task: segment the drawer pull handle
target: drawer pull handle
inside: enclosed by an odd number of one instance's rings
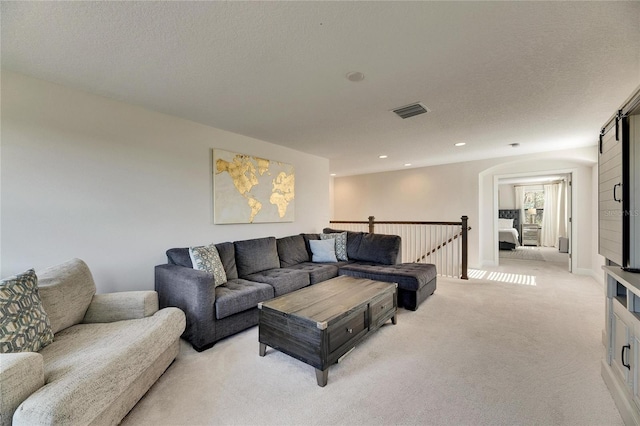
[[[347,328],[346,331],[350,334],[352,334],[353,330],[352,328]]]
[[[623,346],[622,347],[621,354],[621,358],[622,364],[623,366],[630,370],[630,364],[626,363],[625,362],[625,349],[629,349],[629,351],[631,347],[630,344],[628,344]]]
[[[381,310],[384,310],[386,307],[386,305],[382,305],[381,308]]]

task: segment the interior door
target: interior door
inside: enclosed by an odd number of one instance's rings
[[[623,150],[623,144],[619,136],[618,125],[610,129],[601,137],[602,141],[599,146],[598,170],[599,174],[599,254],[619,265],[623,263],[623,206],[622,202]]]

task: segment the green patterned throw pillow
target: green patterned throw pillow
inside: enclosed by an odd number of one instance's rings
[[[213,274],[214,278],[214,286],[216,287],[225,284],[227,281],[226,273],[222,264],[218,251],[214,244],[207,246],[190,247],[189,252],[194,269],[199,270],[203,270]]]
[[[36,352],[53,342],[54,338],[48,317],[43,308],[37,285],[37,277],[34,270],[31,269],[23,273],[0,281],[0,353]]]
[[[343,232],[341,233],[336,233],[320,234],[320,238],[324,240],[327,239],[335,239],[335,251],[337,259],[341,261],[348,261],[347,250],[347,232]]]

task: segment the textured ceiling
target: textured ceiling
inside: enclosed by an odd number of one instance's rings
[[[1,3],[1,67],[331,159],[330,170],[340,176],[403,168],[404,163],[421,166],[594,145],[600,127],[640,83],[640,2],[5,2]],[[421,100],[432,112],[403,121],[389,110]],[[365,73],[365,81],[351,82],[344,77],[351,70]],[[467,142],[462,148],[453,147],[456,142]]]

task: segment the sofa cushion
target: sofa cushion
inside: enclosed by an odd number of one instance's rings
[[[268,284],[240,279],[229,280],[225,286],[216,288],[215,310],[217,319],[221,319],[234,314],[256,307],[258,303],[270,299],[274,297],[274,290],[272,286]]]
[[[276,241],[275,237],[267,237],[262,238],[238,241],[234,242],[236,261],[239,277],[246,278],[250,275],[259,272],[276,268],[280,268],[280,262],[278,256]]]
[[[152,316],[140,319],[97,324],[81,324],[70,327],[55,335],[55,341],[40,352],[44,359],[46,384],[21,404],[14,417],[15,424],[54,424],[85,425],[109,421],[99,417],[113,408],[113,404],[123,403],[122,395],[128,389],[135,389],[137,381],[180,336],[185,326],[185,316],[178,308],[167,308],[157,312]]]
[[[303,271],[284,268],[277,268],[253,274],[246,277],[249,280],[270,284],[274,289],[274,296],[280,296],[304,287],[310,284],[309,274]]]
[[[34,270],[31,269],[25,272],[0,281],[0,353],[37,352],[54,341],[54,337],[48,317],[42,305],[37,284],[37,277]]]
[[[338,275],[347,275],[359,278],[365,278],[380,281],[397,283],[400,289],[407,290],[416,291],[434,279],[437,273],[435,265],[422,263],[405,263],[390,265],[378,265],[353,263],[341,267]]]
[[[310,244],[312,255],[312,262],[319,262],[323,263],[330,262],[337,262],[335,250],[335,239],[331,239],[323,240],[313,240],[309,242]]]
[[[170,264],[191,268],[194,268],[190,256],[189,251],[189,247],[185,248],[172,248],[166,251],[166,254],[169,265]]]
[[[291,269],[303,271],[309,274],[310,284],[315,284],[338,276],[338,267],[339,263],[333,264],[326,263],[322,264],[309,262],[303,262],[289,267],[286,269]]]
[[[214,278],[214,285],[215,287],[223,285],[227,282],[227,277],[216,246],[212,244],[207,246],[189,247],[189,253],[194,269],[206,271],[212,273]]]
[[[224,242],[216,244],[217,249],[222,263],[226,273],[227,280],[238,279],[238,274],[236,266],[235,253],[235,248],[233,243],[229,242]]]
[[[86,263],[79,259],[73,259],[64,263],[46,269],[38,273],[38,286],[44,309],[48,314],[53,334],[82,321],[96,291],[95,284],[91,273]]]
[[[401,237],[394,235],[363,233],[358,249],[354,256],[348,256],[357,260],[373,262],[386,265],[392,265],[398,263],[398,255],[400,251],[401,241]]]
[[[278,255],[280,262],[280,267],[287,267],[301,263],[310,261],[310,257],[305,244],[305,239],[301,234],[287,237],[276,239]]]
[[[345,261],[349,260],[347,253],[347,235],[346,231],[341,233],[326,233],[320,234],[320,239],[335,239],[335,250],[336,256],[338,260]]]

